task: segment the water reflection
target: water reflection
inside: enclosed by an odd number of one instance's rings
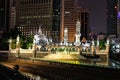
[[[21,72],[22,74],[30,78],[30,80],[49,80],[38,75],[30,74],[32,73]]]
[[[89,60],[87,59],[83,61],[82,60],[80,61],[75,61],[71,60],[73,61],[63,60],[61,62],[57,61],[52,61],[49,65],[53,66],[52,65],[56,66],[54,65],[58,66],[63,67],[63,68],[68,67],[68,70],[64,70],[60,69],[61,70],[54,68],[56,67],[49,67],[51,68],[47,67],[39,67],[37,68],[36,66],[36,70],[38,70],[39,68],[40,72],[40,73],[43,72],[45,73],[43,74],[48,76],[45,78],[41,77],[41,74],[39,76],[39,74],[37,75],[32,75],[35,73],[33,72],[34,73],[30,72],[33,74],[27,73],[23,73],[24,75],[30,77],[30,80],[49,80],[49,79],[54,80],[80,80],[80,78],[85,80],[89,80],[89,78],[87,79],[83,79],[85,78],[81,76],[85,73],[82,74],[82,73],[77,74],[79,73],[72,71],[74,72],[70,71],[69,72],[69,67],[70,69],[73,68],[79,69],[79,66],[73,65],[71,67],[71,64],[83,65],[87,65],[101,67],[108,67],[118,68],[120,69],[119,63],[112,60],[109,60],[109,65],[106,65],[106,62],[103,61],[102,63],[101,60],[96,60],[98,61],[94,60]],[[96,68],[92,69],[94,68],[89,68],[89,66],[85,67],[86,66],[84,66],[80,68],[86,71],[87,69],[91,71],[90,72],[90,74],[92,70],[94,70],[98,71],[97,75],[101,75],[102,75],[101,73],[99,74],[99,70],[100,72],[105,72],[103,71],[102,70],[102,68],[98,68],[98,69]],[[62,63],[71,63],[69,64],[60,64]],[[32,67],[28,69],[31,70],[31,68],[33,69]],[[89,73],[85,75],[87,75],[87,78]],[[73,75],[74,75],[74,77],[70,76]],[[108,79],[106,80],[110,80],[112,79]],[[97,79],[92,78],[95,80]],[[104,71],[105,69],[103,68],[103,69]],[[46,79],[47,77],[48,79]],[[94,74],[94,71],[93,72]]]

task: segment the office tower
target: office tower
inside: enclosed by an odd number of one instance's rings
[[[59,37],[60,33],[59,32],[60,24],[59,26],[60,22],[60,0],[17,0],[16,3],[16,25],[22,33],[22,35],[28,36],[31,35],[37,34],[36,30],[37,32],[40,25],[41,26],[44,36],[45,34],[48,38],[51,37],[49,38],[54,38],[53,40],[59,41],[60,38]],[[56,38],[58,39],[55,39]]]
[[[107,34],[110,35],[117,35],[117,9],[116,8],[117,4],[117,0],[107,0]]]
[[[68,42],[74,42],[75,38],[76,22],[78,20],[77,11],[77,7],[76,0],[17,0],[16,3],[16,11],[11,11],[16,13],[13,14],[17,13],[16,14],[16,25],[22,33],[22,35],[28,36],[36,34],[38,30],[39,26],[41,26],[43,33],[44,34],[54,42],[63,42],[64,38],[64,29],[67,28],[68,30]],[[14,23],[14,20],[15,17],[12,17],[11,19],[13,18],[13,20],[11,20],[11,23]],[[86,15],[83,15],[83,21],[84,19]],[[84,14],[87,14],[85,13],[87,12],[83,11]],[[83,24],[86,26],[84,22]],[[13,8],[12,10],[14,10]]]
[[[53,0],[53,9],[52,13],[53,11],[52,17],[53,15],[52,20],[52,34],[51,39],[52,37],[53,42],[60,42],[60,30],[61,16],[61,0]]]
[[[81,32],[82,36],[81,34],[81,40],[83,37],[88,38],[89,28],[88,27],[89,23],[88,19],[89,15],[87,14],[89,14],[87,9],[79,8],[78,8],[77,4],[77,0],[62,0],[62,6],[61,10],[62,8],[61,12],[62,11],[61,15],[62,13],[61,18],[61,42],[63,42],[64,38],[64,29],[67,28],[68,30],[68,42],[74,42],[75,40],[76,25],[77,20],[79,19],[81,23]]]
[[[37,34],[37,32],[39,28],[40,25],[42,29],[44,34],[45,34],[47,30],[49,33],[52,29],[52,0],[17,0],[16,5],[16,16],[17,14],[16,19],[16,25],[22,33],[22,35],[28,36],[30,35]]]
[[[118,14],[117,19],[117,35],[119,39],[120,37],[120,0],[118,0],[117,7]]]
[[[10,0],[9,11],[9,30],[14,29],[16,25],[16,3],[15,5],[16,1],[17,0]]]
[[[9,17],[8,19],[9,13],[9,8],[8,10],[9,4],[9,0],[0,0],[0,38],[2,38],[2,34],[8,31],[9,26],[8,25],[9,19],[8,21]]]
[[[88,35],[90,31],[89,24],[89,13],[88,9],[83,8],[79,7],[77,9],[77,18],[80,20],[81,24],[81,38],[82,40],[84,36],[86,39],[88,39]]]
[[[77,3],[76,5],[76,0],[61,0],[62,2],[62,10],[60,11],[62,11],[61,15],[62,13],[61,18],[61,42],[63,42],[64,38],[64,29],[67,28],[68,30],[68,42],[74,42],[75,38],[75,34],[76,20],[77,22],[76,15],[76,9]]]

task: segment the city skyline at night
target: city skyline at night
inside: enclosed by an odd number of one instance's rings
[[[120,75],[120,0],[0,0],[0,80],[58,80],[102,80],[106,79],[107,80],[119,80],[120,78],[119,73]]]
[[[36,32],[39,26],[41,26],[44,34],[48,36],[46,37],[51,37],[53,40],[54,41],[62,42],[63,40],[64,28],[68,28],[68,40],[69,42],[73,42],[75,38],[75,27],[77,19],[79,19],[81,23],[82,27],[81,28],[82,37],[81,38],[85,37],[88,38],[89,30],[89,11],[88,9],[79,7],[76,2],[78,0],[72,1],[74,0],[60,0],[62,1],[54,0],[45,0],[47,1],[41,0],[43,1],[37,0],[38,1],[30,0],[26,1],[18,0],[16,3],[16,7],[14,8],[15,7],[10,8],[12,13],[10,14],[17,14],[11,16],[11,24],[15,23],[17,27],[22,33],[22,35],[23,35],[27,36],[36,34]],[[49,5],[45,5],[45,3],[47,4]],[[16,10],[16,11],[13,10],[17,9]],[[16,20],[13,19],[16,18]],[[11,27],[12,29],[12,26]]]
[[[107,0],[99,1],[99,2],[95,0],[90,0],[92,1],[86,0],[78,0],[77,5],[78,3],[78,6],[84,9],[88,9],[88,15],[89,13],[88,17],[89,15],[88,22],[88,26],[87,24],[88,28],[91,28],[91,31],[95,33],[101,33],[99,32],[107,33],[107,26],[111,24],[108,24],[109,19],[108,21],[107,18],[108,20],[108,12],[109,14],[108,10],[108,6],[107,8],[108,2]],[[17,26],[17,24],[15,23],[19,22],[14,19],[18,17],[16,17],[12,14],[17,14],[15,13],[11,13],[13,12],[17,12],[13,10],[15,10],[15,7],[13,7],[9,9],[12,9],[8,11],[10,12],[9,16],[9,20],[10,20],[8,24],[11,29],[10,25],[11,26],[14,27],[12,26]],[[56,36],[56,31],[55,31],[53,28],[54,32]],[[11,2],[10,3],[10,5],[13,5]],[[116,24],[117,22],[117,26],[119,25],[117,21]],[[57,26],[59,26],[62,24],[56,23],[60,25]],[[112,29],[115,31],[116,31],[114,28]],[[14,0],[10,0],[8,1],[13,1]],[[57,13],[53,14],[53,15],[57,15],[55,14]],[[61,13],[59,16],[60,18]],[[119,16],[119,11],[118,14]],[[59,22],[61,21],[56,21]],[[72,30],[74,29],[69,29]],[[53,25],[55,26],[55,24]],[[118,29],[117,27],[116,29]],[[54,18],[55,20],[55,17]],[[111,23],[112,25],[112,22]],[[53,27],[54,28],[56,27]],[[57,29],[58,31],[58,28]]]

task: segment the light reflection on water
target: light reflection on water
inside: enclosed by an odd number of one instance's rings
[[[32,73],[21,72],[22,74],[30,78],[30,80],[49,80],[38,75],[30,74]]]
[[[69,60],[65,61],[64,60],[60,62],[63,62],[63,63],[70,63],[70,64],[80,64],[80,65],[88,65],[89,64],[89,66],[99,66],[99,67],[108,67],[109,68],[110,67],[110,68],[116,68],[116,69],[120,69],[120,63],[118,63],[118,66],[115,61],[112,60],[109,61],[109,64],[103,61],[103,62],[102,61],[94,62],[94,61],[84,61],[82,62],[82,61],[69,61]],[[44,78],[39,75],[35,75],[30,73],[22,72],[26,76],[30,77],[30,80],[48,80],[48,79]],[[53,65],[57,65],[57,63],[56,64],[53,64]],[[55,62],[59,62],[59,60]],[[66,64],[65,66],[67,66]],[[51,64],[52,65],[52,64]]]

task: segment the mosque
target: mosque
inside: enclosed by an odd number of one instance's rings
[[[67,60],[72,59],[77,60],[85,58],[86,56],[93,57],[94,59],[94,55],[104,55],[106,56],[106,60],[108,61],[109,51],[109,39],[107,39],[107,41],[105,45],[106,45],[106,49],[104,50],[100,50],[99,47],[99,40],[97,40],[97,44],[95,46],[95,41],[93,40],[89,42],[84,38],[82,40],[80,39],[81,35],[80,28],[81,30],[81,24],[79,20],[77,20],[76,25],[75,41],[73,43],[69,43],[68,40],[68,30],[66,27],[64,30],[64,41],[60,43],[52,43],[52,39],[48,39],[42,32],[42,30],[40,26],[39,27],[38,33],[35,35],[34,35],[32,48],[30,49],[22,49],[20,46],[20,42],[19,38],[20,38],[18,35],[16,42],[16,49],[12,49],[11,44],[12,46],[12,39],[10,39],[9,43],[9,47],[10,57],[17,57],[36,58],[54,59],[63,59]]]

